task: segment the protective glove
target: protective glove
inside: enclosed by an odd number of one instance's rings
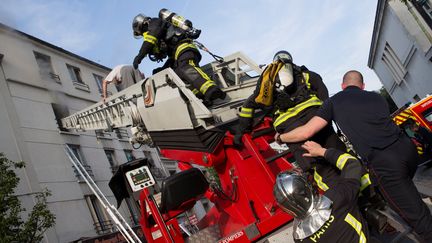
[[[140,58],[138,56],[134,58],[133,65],[134,69],[138,69],[138,67],[141,62]]]
[[[291,99],[290,95],[284,92],[282,92],[278,94],[276,99],[274,103],[278,109],[283,110],[287,110],[287,109],[295,106],[295,102]]]
[[[165,69],[164,67],[161,67],[153,69],[152,73],[153,75]]]

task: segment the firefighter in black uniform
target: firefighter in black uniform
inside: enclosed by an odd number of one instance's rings
[[[155,69],[154,73],[168,67],[173,68],[177,75],[187,84],[191,85],[191,90],[198,98],[202,98],[206,105],[211,105],[213,100],[218,99],[224,99],[226,94],[217,86],[199,66],[199,62],[201,59],[201,54],[193,42],[200,34],[200,30],[194,29],[191,22],[163,8],[159,13],[159,18],[151,18],[140,14],[135,17],[132,24],[134,36],[138,38],[144,37],[144,41],[138,54],[133,61],[134,68],[138,68],[138,66],[147,54],[152,61],[161,61],[168,56],[168,59],[162,68]]]
[[[254,112],[257,108],[274,110],[274,128],[279,133],[287,132],[298,126],[305,124],[309,119],[313,117],[318,109],[328,97],[328,91],[320,76],[316,73],[309,70],[304,66],[299,67],[293,63],[291,55],[286,51],[283,50],[276,53],[273,59],[273,63],[268,65],[259,78],[255,91],[244,103],[240,111],[239,118],[239,125],[233,142],[239,147],[242,143],[241,139],[243,134],[250,129],[252,123]],[[302,156],[304,151],[301,147],[302,143],[290,143],[289,147],[300,167],[304,171],[310,171],[321,190],[325,191],[331,186],[333,178],[339,174],[338,170],[324,162],[321,158],[306,158]],[[345,151],[346,149],[343,143],[338,137],[330,124],[318,134],[310,139],[319,143],[325,147],[331,147]],[[362,177],[362,190],[370,184],[369,175],[364,170],[364,177]]]
[[[427,206],[423,201],[412,180],[417,168],[418,155],[414,146],[409,139],[396,125],[390,118],[388,106],[385,100],[378,93],[364,91],[363,77],[360,72],[353,70],[344,74],[342,85],[343,90],[327,100],[315,116],[306,124],[280,136],[281,140],[285,142],[297,142],[306,140],[322,128],[335,121],[353,145],[356,151],[366,163],[370,171],[373,183],[377,185],[390,207],[404,219],[425,242],[432,242],[432,216]]]
[[[363,243],[370,242],[368,228],[364,219],[361,214],[357,205],[357,198],[360,186],[359,179],[362,174],[362,165],[356,158],[336,149],[325,149],[315,142],[309,141],[302,147],[308,151],[307,156],[321,156],[331,163],[335,166],[341,166],[342,172],[338,183],[326,191],[323,195],[319,195],[317,191],[305,177],[290,171],[282,172],[277,176],[274,188],[274,195],[280,207],[295,218],[294,222],[293,235],[295,242],[311,242],[315,243],[320,242],[338,242],[345,243],[350,242]],[[338,161],[345,161],[343,165],[338,165]],[[345,160],[341,158],[345,156],[349,157]]]

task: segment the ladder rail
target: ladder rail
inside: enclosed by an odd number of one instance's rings
[[[125,238],[129,242],[136,243],[141,243],[141,241],[133,230],[116,208],[111,204],[88,173],[84,167],[81,163],[76,157],[69,146],[65,143],[65,151],[68,157],[71,162],[75,167],[80,175],[82,176],[86,183],[102,205],[114,222],[116,226],[120,232]]]

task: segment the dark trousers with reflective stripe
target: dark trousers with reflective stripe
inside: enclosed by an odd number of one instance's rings
[[[400,138],[396,142],[384,149],[380,150],[374,149],[368,157],[368,164],[372,178],[373,183],[377,184],[379,189],[391,208],[397,212],[414,230],[418,234],[423,238],[425,242],[432,242],[432,216],[427,206],[422,200],[420,195],[412,180],[417,168],[418,156],[415,147],[407,137],[401,134]]]
[[[193,88],[191,90],[201,91],[199,92],[195,92],[196,96],[200,98],[208,92],[214,89],[220,89],[215,85],[210,86],[206,89],[202,89],[204,84],[208,81],[211,81],[207,75],[201,69],[198,64],[201,58],[200,54],[194,50],[186,50],[181,54],[176,61],[175,65],[174,70],[177,74],[186,84],[190,84]]]
[[[322,146],[326,148],[334,148],[342,151],[346,151],[346,148],[344,144],[339,138],[330,124],[317,133],[311,138],[309,139],[318,143]],[[319,107],[317,106],[308,108],[297,116],[289,119],[277,127],[279,132],[279,126],[284,132],[288,132],[308,122],[315,114]],[[302,155],[306,152],[301,146],[303,142],[299,143],[289,143],[288,145],[295,158],[299,165],[304,171],[310,169],[317,161],[317,159],[312,157],[305,157]],[[329,171],[329,176],[335,173]],[[326,177],[328,176],[324,174],[320,176]]]

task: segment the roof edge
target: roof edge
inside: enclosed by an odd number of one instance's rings
[[[7,29],[5,30],[11,31],[30,39],[43,45],[53,49],[64,53],[80,60],[105,70],[109,71],[112,69],[110,68],[105,66],[97,63],[88,59],[71,52],[53,44],[47,42],[38,38],[18,30],[11,27],[0,22],[0,28]]]
[[[382,20],[384,15],[384,11],[387,4],[387,0],[378,0],[377,2],[377,6],[375,19],[374,23],[373,34],[371,40],[371,44],[369,54],[368,63],[368,67],[372,69],[373,63],[374,65],[374,60],[379,36],[381,29]]]

